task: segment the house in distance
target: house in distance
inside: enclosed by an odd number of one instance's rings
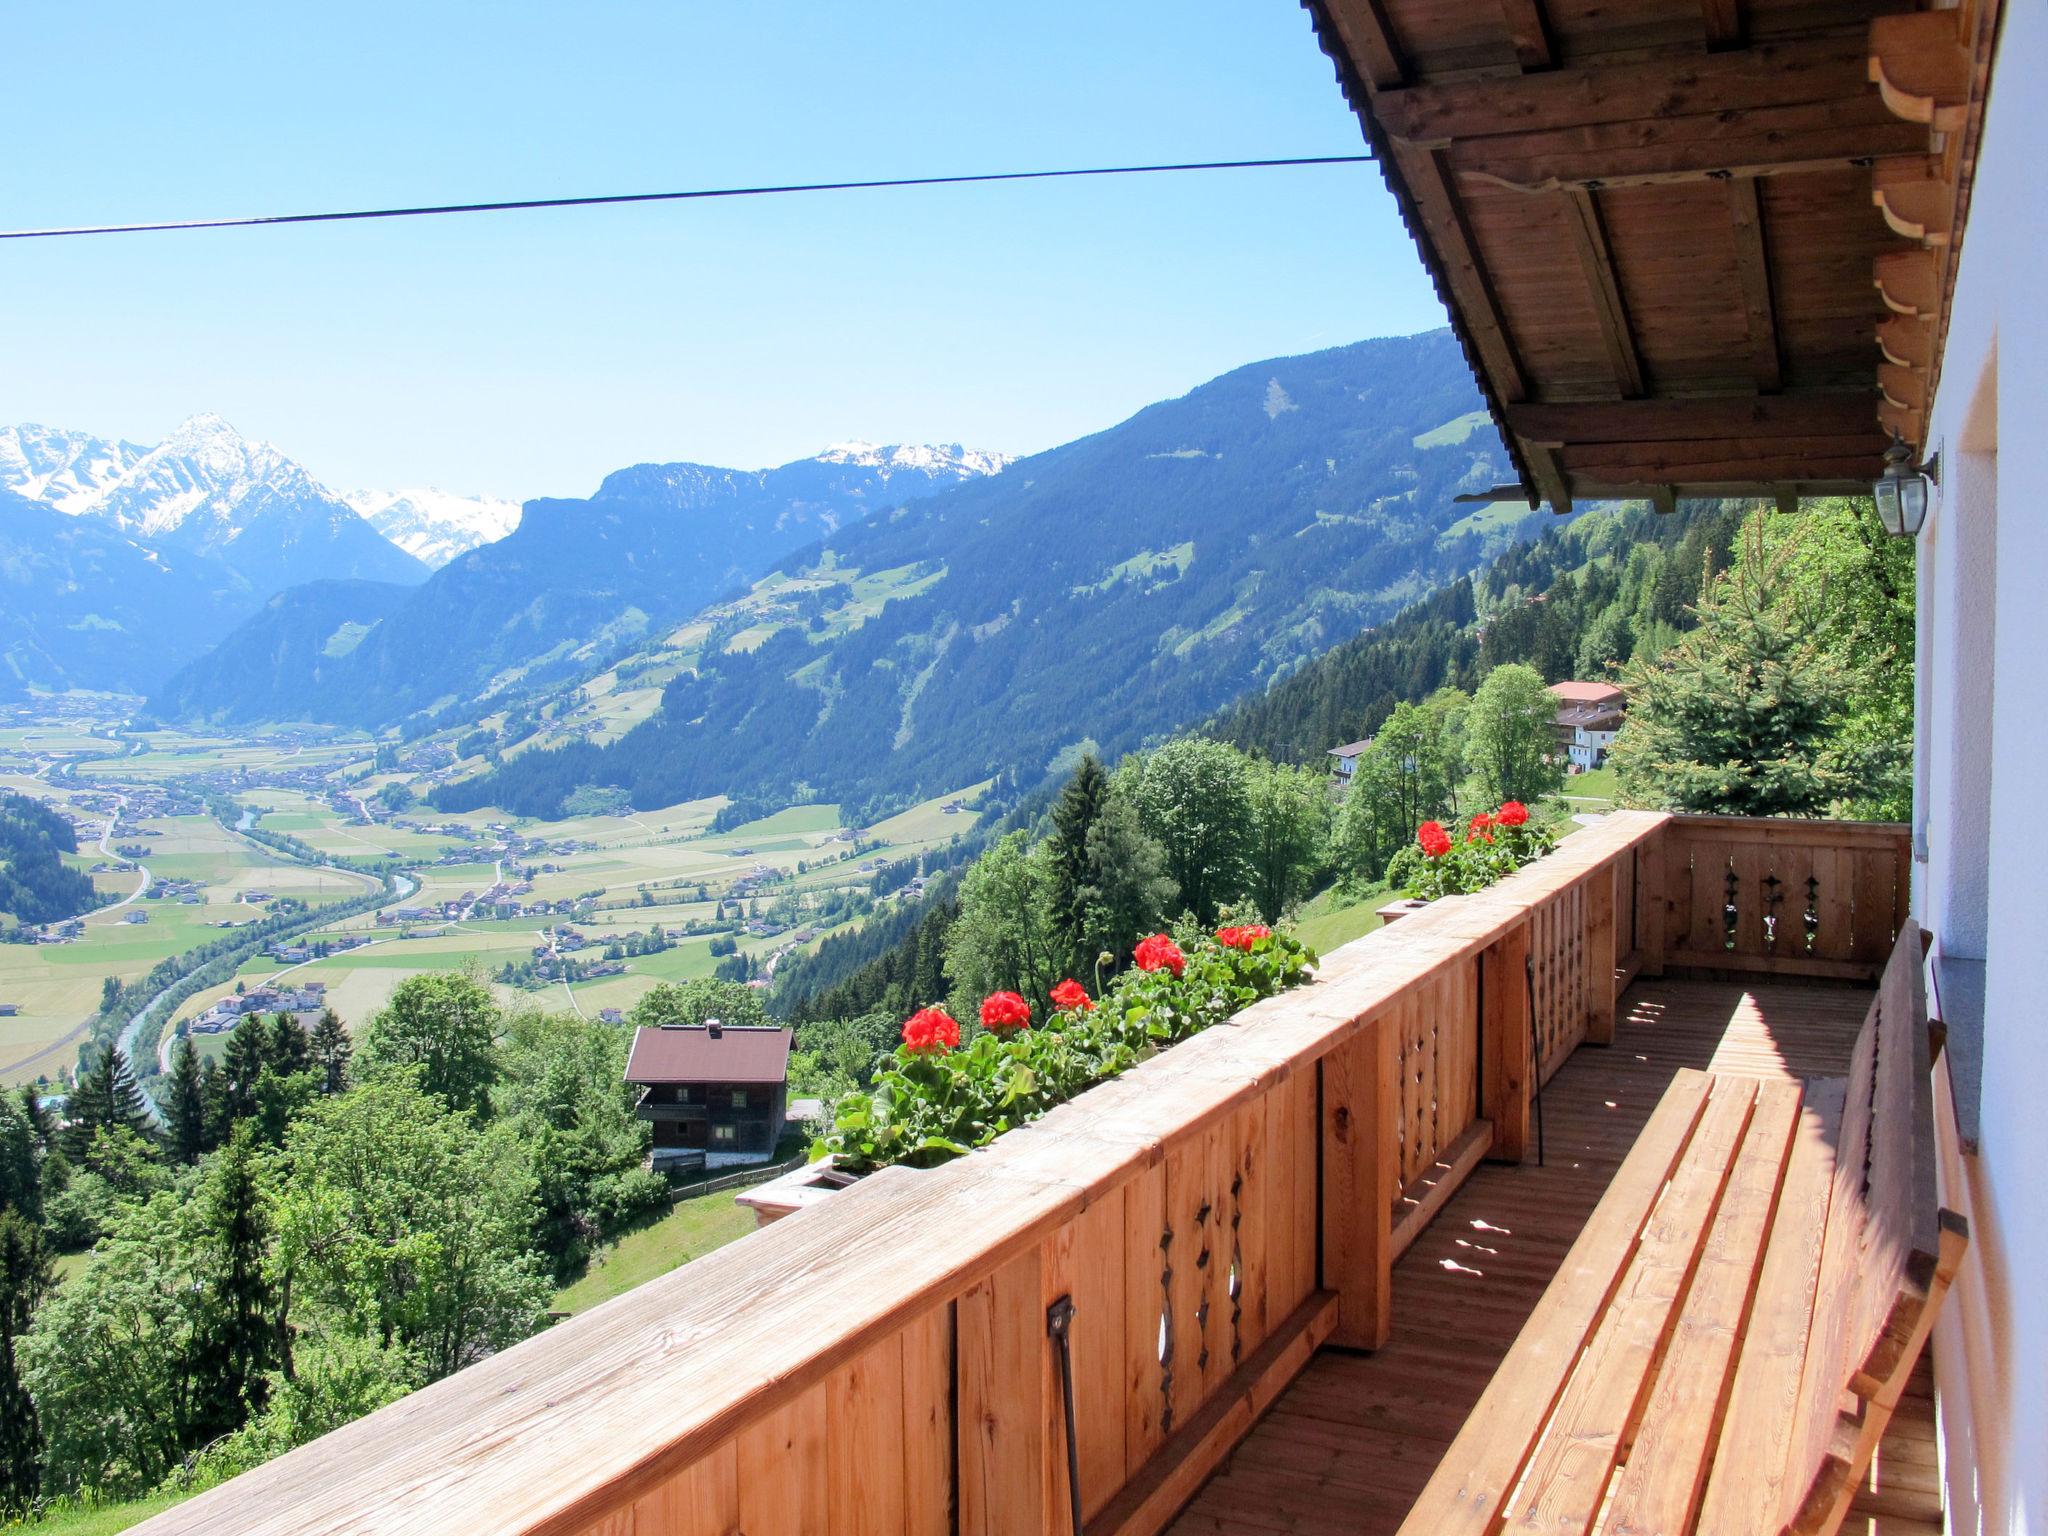
[[[652,1124],[652,1166],[658,1171],[696,1167],[709,1168],[771,1161],[786,1117],[788,1061],[793,1032],[787,1028],[729,1027],[710,1019],[703,1024],[638,1028],[625,1070],[625,1080],[641,1089],[635,1113]]]
[[[1551,685],[1547,691],[1557,700],[1556,724],[1560,742],[1574,771],[1589,771],[1604,765],[1609,747],[1625,721],[1626,695],[1620,688],[1608,683],[1568,681]]]

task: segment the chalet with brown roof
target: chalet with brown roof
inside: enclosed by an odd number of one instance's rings
[[[1600,767],[1605,762],[1607,751],[1625,721],[1626,696],[1622,689],[1607,683],[1567,681],[1551,685],[1547,691],[1558,700],[1556,723],[1560,744],[1575,771],[1585,772]]]
[[[787,1028],[727,1027],[713,1019],[704,1024],[638,1028],[625,1073],[626,1081],[642,1089],[635,1113],[652,1124],[654,1167],[720,1166],[770,1161],[786,1116],[788,1060],[793,1032]]]

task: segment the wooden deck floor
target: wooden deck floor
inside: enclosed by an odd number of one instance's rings
[[[1615,1046],[1581,1048],[1554,1077],[1543,1095],[1546,1166],[1481,1166],[1394,1271],[1394,1335],[1386,1348],[1369,1355],[1322,1351],[1170,1528],[1176,1536],[1369,1536],[1396,1531],[1679,1067],[1772,1077],[1843,1074],[1870,995],[1859,989],[1655,980],[1638,982],[1625,994]],[[1929,1536],[1940,1531],[1931,1387],[1926,1362],[1897,1413],[1867,1488],[1845,1530],[1868,1536]]]

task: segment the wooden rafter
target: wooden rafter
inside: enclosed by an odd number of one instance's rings
[[[1576,442],[1639,442],[1706,441],[1724,438],[1760,443],[1772,440],[1869,436],[1873,394],[1869,390],[1765,396],[1727,396],[1710,399],[1653,399],[1613,402],[1527,403],[1507,408],[1507,426],[1527,441],[1555,446]]]
[[[1520,67],[1525,71],[1547,69],[1556,64],[1555,49],[1540,0],[1500,0],[1503,16]]]
[[[1326,0],[1324,9],[1367,84],[1376,92],[1399,86],[1407,77],[1407,67],[1382,0]]]
[[[1782,365],[1775,318],[1771,276],[1756,182],[1753,177],[1737,176],[1727,182],[1729,206],[1735,241],[1738,280],[1742,292],[1752,356],[1752,371],[1757,389],[1770,394],[1782,385]]]
[[[1746,20],[1742,0],[1701,0],[1706,41],[1709,49],[1719,51],[1743,46],[1746,39]]]
[[[1406,142],[1437,145],[1468,138],[1590,127],[1611,123],[1753,113],[1798,106],[1867,100],[1868,52],[1862,38],[1837,35],[1760,45],[1735,52],[1630,63],[1600,62],[1505,78],[1461,79],[1378,91],[1372,104],[1375,115],[1388,135]]]
[[[1594,312],[1621,397],[1631,400],[1644,394],[1644,378],[1640,357],[1594,192],[1572,189],[1563,194],[1568,227],[1588,288]]]

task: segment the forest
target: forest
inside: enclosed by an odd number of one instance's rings
[[[35,924],[73,916],[102,903],[89,875],[67,864],[61,855],[77,853],[76,835],[68,820],[25,794],[0,793],[0,915],[19,924]]]
[[[0,1517],[59,1499],[116,1499],[205,1486],[270,1458],[545,1327],[555,1289],[580,1273],[595,1247],[668,1206],[669,1183],[644,1167],[649,1137],[623,1076],[631,1027],[500,1006],[473,977],[427,973],[403,982],[386,1007],[351,1032],[330,1012],[309,1031],[287,1014],[242,1022],[217,1061],[180,1041],[152,1118],[119,1050],[99,1049],[60,1112],[28,1090],[0,1098]],[[659,985],[637,1004],[629,1024],[702,1019],[762,1022],[756,993],[712,980]]]

